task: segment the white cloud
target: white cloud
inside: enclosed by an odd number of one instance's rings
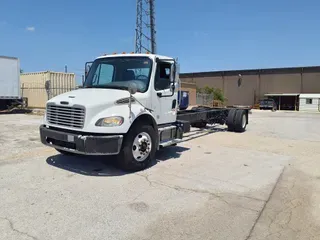
[[[26,30],[30,32],[34,32],[35,31],[35,27],[33,26],[28,26],[30,27],[26,27]]]

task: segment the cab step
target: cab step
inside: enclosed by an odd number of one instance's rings
[[[180,142],[183,136],[183,129],[178,125],[165,125],[167,126],[163,126],[158,129],[159,133],[159,142],[158,149],[169,146],[175,145],[179,142]]]
[[[182,141],[181,139],[172,139],[174,140],[169,140],[164,142],[160,142],[159,147],[162,148],[175,145]]]

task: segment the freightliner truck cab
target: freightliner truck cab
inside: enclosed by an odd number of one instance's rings
[[[179,67],[174,58],[150,54],[114,54],[99,57],[92,62],[82,87],[76,90],[59,95],[49,100],[47,104],[43,123],[40,127],[41,140],[43,144],[53,147],[62,154],[105,155],[118,155],[118,162],[123,169],[135,171],[146,168],[155,155],[156,150],[160,147],[176,144],[177,140],[182,138],[182,133],[190,128],[187,123],[177,122],[177,115],[178,107],[177,92],[179,88]]]
[[[174,58],[151,54],[115,54],[99,57],[93,61],[84,81],[83,86],[79,89],[56,96],[48,101],[43,123],[40,127],[40,134],[42,143],[55,149],[63,154],[98,155],[117,155],[119,164],[122,169],[130,171],[136,171],[146,168],[155,157],[155,153],[159,148],[174,145],[182,139],[183,133],[190,132],[190,127],[203,128],[209,123],[227,124],[229,131],[238,132],[244,132],[248,123],[248,109],[200,107],[189,110],[178,111],[178,96],[177,92],[181,90],[179,76],[179,66]]]

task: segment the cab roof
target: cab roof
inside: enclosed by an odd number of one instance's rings
[[[148,57],[153,59],[157,58],[162,59],[171,59],[173,60],[174,58],[161,55],[156,54],[140,53],[123,53],[119,54],[108,54],[101,56],[97,57],[97,59],[99,59],[111,57],[138,57],[136,56],[144,57]]]

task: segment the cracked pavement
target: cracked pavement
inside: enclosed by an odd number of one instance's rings
[[[318,162],[320,158],[320,114],[253,111],[247,131],[242,134],[223,132],[223,127],[211,128],[200,131],[194,128],[184,142],[175,147],[166,148],[158,152],[154,165],[148,169],[137,173],[127,174],[114,167],[114,159],[74,157],[60,156],[55,150],[40,145],[38,128],[42,117],[30,115],[0,115],[0,239],[21,239],[25,240],[56,239],[120,239],[144,240],[198,239],[270,240],[299,239],[320,239],[320,170]]]

